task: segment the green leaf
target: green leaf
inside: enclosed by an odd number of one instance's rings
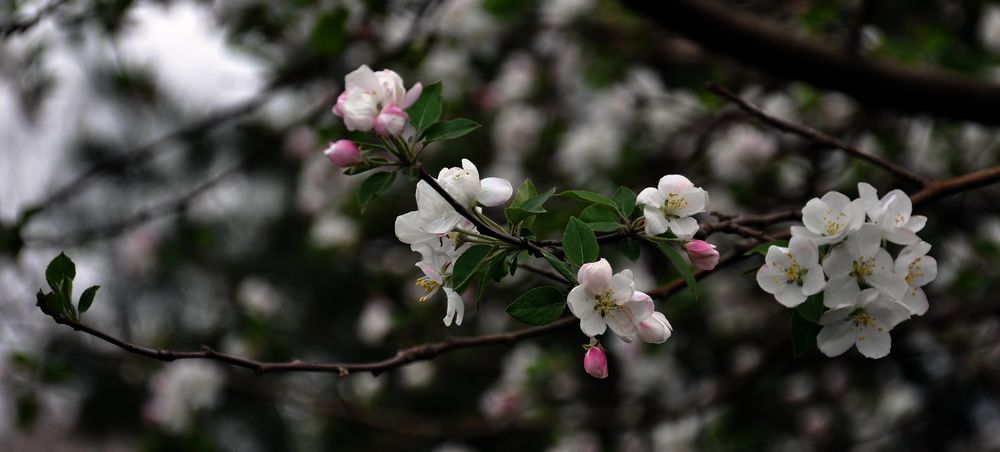
[[[590,227],[590,229],[596,232],[608,232],[618,230],[621,226],[618,214],[616,210],[604,205],[597,204],[586,207],[581,213],[579,218]]]
[[[618,242],[619,248],[624,255],[629,259],[634,262],[639,258],[641,250],[640,243],[636,240],[631,238],[627,238]]]
[[[633,191],[626,187],[619,187],[617,191],[613,194],[612,199],[616,205],[619,213],[626,219],[630,218],[636,206],[636,195]]]
[[[432,125],[424,132],[424,138],[426,142],[449,140],[463,136],[480,127],[480,124],[468,119],[459,118],[443,122],[439,122]]]
[[[345,175],[356,175],[375,169],[390,163],[390,161],[384,158],[374,157],[370,157],[364,161],[348,168],[344,172]]]
[[[396,172],[392,171],[390,172],[381,172],[373,174],[361,184],[357,195],[360,208],[363,213],[370,202],[380,195],[388,191],[391,187],[396,178]]]
[[[570,262],[579,265],[590,262],[595,261],[599,255],[599,247],[593,232],[584,222],[575,217],[571,217],[564,232],[562,244],[567,258]]]
[[[786,247],[788,246],[788,240],[777,240],[777,241],[760,244],[755,246],[746,252],[743,256],[749,256],[753,254],[759,254],[766,257],[768,251],[771,246]]]
[[[565,262],[548,252],[543,252],[543,256],[549,263],[552,267],[572,284],[577,284],[576,274],[572,270]]]
[[[653,241],[659,250],[668,258],[684,280],[687,285],[692,291],[696,300],[698,297],[697,282],[691,267],[683,257],[668,243],[661,241]]]
[[[584,201],[593,204],[600,204],[616,209],[618,208],[614,201],[600,194],[588,191],[578,190],[571,190],[559,193],[558,196]]]
[[[566,305],[566,295],[558,289],[548,286],[544,286],[529,290],[518,297],[506,308],[506,312],[514,318],[522,322],[533,325],[546,325],[558,319],[562,314]]]
[[[487,257],[494,248],[489,245],[476,245],[463,252],[455,262],[452,277],[452,286],[455,290],[460,292],[471,278],[485,261]]]
[[[442,110],[441,89],[441,82],[435,82],[425,86],[418,100],[406,110],[412,125],[419,131],[423,131],[438,121]]]
[[[542,194],[535,196],[522,202],[518,207],[509,207],[505,210],[505,214],[510,224],[517,224],[534,215],[547,212],[542,206],[554,193],[556,189],[552,188]]]
[[[799,313],[804,319],[814,323],[818,323],[820,318],[824,311],[823,298],[822,292],[808,297],[805,302],[795,307],[795,311]]]
[[[78,309],[81,314],[87,311],[93,303],[96,293],[100,286],[91,286],[84,291],[81,296],[78,305]]]
[[[797,310],[792,313],[790,328],[790,334],[793,347],[793,351],[796,357],[802,356],[803,354],[816,347],[816,338],[821,328],[819,325],[810,321],[804,317]]]
[[[517,190],[509,206],[512,208],[519,207],[526,201],[537,196],[537,189],[529,178],[527,178]]]
[[[71,281],[75,278],[76,273],[75,264],[62,252],[52,260],[48,265],[45,272],[47,282],[54,291],[59,291],[64,279]]]

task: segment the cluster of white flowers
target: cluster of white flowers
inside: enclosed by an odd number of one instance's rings
[[[926,255],[931,246],[916,235],[924,226],[927,218],[912,214],[912,201],[903,191],[893,190],[879,200],[872,185],[859,183],[859,199],[853,200],[836,191],[808,201],[802,212],[804,227],[792,227],[792,236],[788,247],[771,246],[756,277],[760,287],[788,307],[798,306],[810,296],[823,292],[823,303],[828,310],[818,319],[823,328],[817,338],[818,348],[828,356],[838,356],[855,344],[862,354],[870,358],[881,358],[889,353],[891,345],[889,330],[912,315],[923,315],[929,307],[922,287],[937,277],[936,259]],[[894,260],[887,249],[889,243],[903,246]]]
[[[475,227],[449,204],[447,200],[425,181],[417,183],[416,194],[417,210],[398,216],[395,223],[395,232],[400,241],[411,245],[411,249],[421,254],[422,260],[416,265],[426,274],[416,283],[428,293],[420,301],[426,300],[442,287],[448,298],[447,312],[443,322],[449,327],[453,321],[460,326],[464,315],[464,305],[460,296],[452,288],[450,278],[454,263],[463,252],[470,247],[470,243],[458,244],[456,235],[451,233],[457,229],[475,233]],[[498,178],[486,178],[481,180],[477,167],[469,160],[463,158],[462,167],[445,168],[440,171],[436,180],[447,193],[464,207],[472,209],[479,205],[488,207],[502,205],[511,197],[513,190],[509,181]]]

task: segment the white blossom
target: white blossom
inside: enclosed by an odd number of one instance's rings
[[[912,203],[910,197],[900,190],[894,190],[885,195],[881,200],[877,199],[876,189],[867,183],[858,183],[860,201],[865,208],[869,218],[882,229],[884,238],[890,242],[905,245],[917,244],[920,240],[916,233],[923,229],[927,220],[926,216],[912,215]]]
[[[697,221],[690,216],[706,210],[709,200],[707,192],[699,187],[695,187],[692,182],[682,175],[667,175],[660,179],[657,187],[648,187],[641,191],[637,198],[638,203],[644,205],[645,231],[647,235],[654,236],[661,234],[669,230],[677,237],[689,241],[699,229]]]
[[[863,284],[874,287],[890,297],[897,300],[903,296],[907,286],[903,276],[896,273],[892,257],[886,250],[880,247],[881,239],[881,230],[877,225],[865,224],[857,231],[851,234],[843,245],[833,248],[823,262],[823,268],[829,278],[824,293],[824,304],[831,308],[855,304]]]
[[[471,244],[457,245],[451,238],[442,237],[437,240],[426,241],[412,245],[411,249],[421,254],[422,260],[415,265],[423,271],[425,276],[418,279],[416,284],[427,293],[418,300],[422,302],[427,300],[437,293],[442,288],[447,298],[446,314],[443,321],[446,326],[450,326],[454,320],[455,325],[461,325],[464,317],[464,303],[461,297],[451,286],[451,277],[454,263],[463,252],[471,246]]]
[[[823,289],[826,282],[823,274],[823,270],[818,261],[819,255],[817,247],[811,240],[800,237],[792,237],[787,248],[772,246],[768,249],[764,265],[757,271],[757,282],[764,291],[774,295],[779,303],[787,307],[794,307],[804,302],[808,297],[817,293]]]
[[[834,244],[843,241],[849,233],[858,229],[865,220],[865,206],[860,200],[852,202],[847,196],[832,190],[821,198],[812,198],[802,210],[804,227],[795,226],[791,228],[792,235],[811,239],[818,245]]]
[[[863,291],[849,303],[828,311],[821,316],[820,323],[823,327],[817,337],[817,345],[821,352],[831,357],[840,355],[855,344],[862,355],[871,358],[881,358],[889,353],[891,346],[889,331],[899,323],[908,318],[910,314],[906,307],[887,296],[879,290],[870,288]]]
[[[895,270],[897,274],[902,275],[908,287],[900,302],[909,309],[912,315],[923,315],[927,310],[929,306],[926,295],[922,288],[937,277],[937,262],[935,258],[927,255],[932,246],[926,242],[921,242],[916,244],[907,246],[900,251],[895,263]]]

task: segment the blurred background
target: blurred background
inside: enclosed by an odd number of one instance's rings
[[[512,298],[543,281],[525,271],[492,289],[459,327],[443,327],[444,296],[419,304],[417,255],[393,237],[393,219],[414,208],[414,182],[401,178],[361,216],[355,197],[360,178],[342,175],[321,153],[329,141],[351,136],[329,111],[347,73],[362,64],[398,71],[409,84],[443,81],[446,118],[469,117],[485,125],[476,133],[428,149],[425,162],[433,171],[471,158],[485,175],[509,178],[516,187],[528,176],[542,190],[576,188],[609,194],[620,184],[638,191],[670,173],[682,173],[711,193],[711,212],[760,214],[800,206],[831,189],[856,197],[856,182],[867,181],[879,189],[912,188],[879,169],[762,126],[702,87],[713,80],[782,119],[809,124],[926,176],[943,179],[999,163],[1000,128],[923,112],[869,107],[870,102],[749,65],[706,47],[623,3],[607,0],[233,1],[7,1],[0,8],[0,444],[8,451],[311,451],[315,450],[786,451],[1000,451],[1000,207],[997,189],[981,189],[923,205],[915,212],[930,217],[922,238],[932,244],[941,272],[927,289],[931,311],[892,330],[893,351],[882,360],[869,360],[852,351],[831,360],[814,350],[795,359],[788,336],[790,313],[757,287],[752,274],[762,259],[750,258],[703,280],[698,301],[686,290],[656,303],[675,327],[673,337],[664,345],[627,344],[608,336],[611,377],[596,381],[582,370],[584,336],[574,328],[514,345],[458,351],[380,375],[274,374],[262,376],[213,362],[157,362],[127,353],[53,322],[34,307],[46,263],[63,249],[78,265],[77,287],[102,285],[86,322],[136,343],[181,351],[209,347],[261,360],[371,361],[422,342],[523,328],[503,311]],[[986,83],[1000,76],[1000,4],[978,1],[712,1],[728,12],[764,17],[793,39],[851,43],[849,51],[908,70],[932,70]],[[663,258],[647,248],[634,265],[610,245],[601,254],[636,273],[637,290],[653,288],[678,277]],[[555,199],[537,227],[541,237],[558,237],[565,220],[584,206]],[[715,234],[709,238],[725,255],[738,237]]]

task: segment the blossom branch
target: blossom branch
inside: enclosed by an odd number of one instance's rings
[[[705,87],[710,91],[724,98],[733,103],[741,109],[759,120],[783,132],[795,134],[810,140],[818,145],[843,151],[854,157],[876,165],[905,180],[917,186],[922,187],[932,183],[931,179],[919,175],[903,167],[883,158],[871,154],[841,140],[807,126],[790,122],[773,116],[730,91],[710,81]]]
[[[284,362],[264,362],[221,352],[204,345],[200,351],[177,351],[147,347],[132,343],[76,320],[68,318],[52,311],[44,303],[39,306],[42,311],[56,322],[105,341],[130,353],[165,362],[186,359],[202,359],[215,361],[251,370],[258,375],[281,372],[306,372],[333,373],[343,377],[359,372],[369,372],[374,375],[403,366],[412,362],[429,360],[450,351],[471,348],[500,345],[511,345],[519,341],[548,334],[574,325],[577,320],[573,317],[566,317],[544,326],[532,327],[505,333],[477,336],[448,338],[442,341],[425,343],[400,350],[392,357],[377,361],[354,363],[323,363],[295,360]]]

